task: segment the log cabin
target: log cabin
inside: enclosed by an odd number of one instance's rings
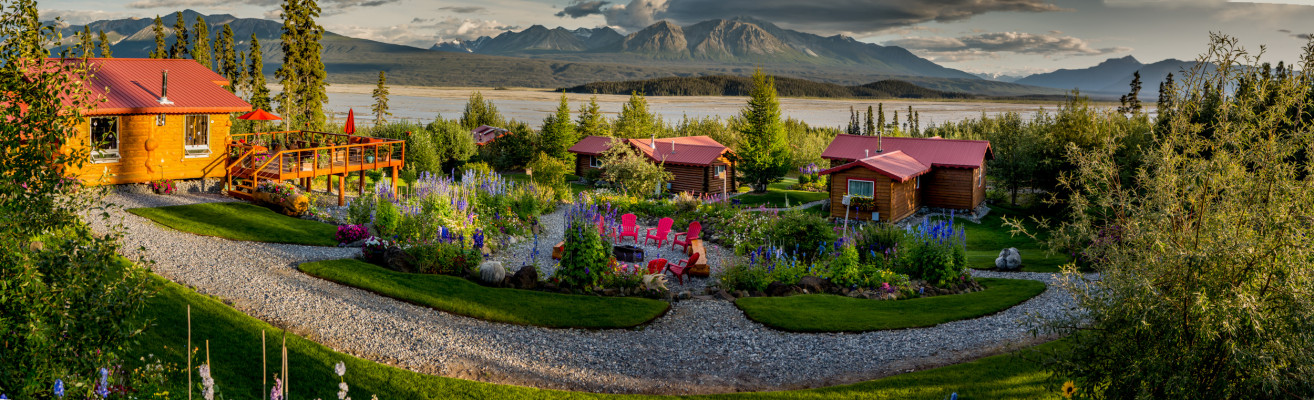
[[[230,113],[251,111],[250,105],[224,88],[229,81],[193,60],[179,59],[161,59],[91,58],[87,60],[91,74],[88,85],[95,96],[105,99],[88,112],[78,128],[79,135],[68,142],[72,146],[90,147],[90,160],[80,168],[70,170],[70,174],[90,184],[111,184],[140,183],[163,179],[182,179],[226,176],[225,159],[231,124]],[[51,59],[79,63],[84,59]]]
[[[582,139],[568,150],[577,155],[575,174],[584,177],[589,170],[602,170],[602,153],[609,149],[613,140],[619,140],[637,149],[652,162],[660,164],[674,176],[666,188],[671,191],[698,194],[717,194],[736,191],[738,187],[735,166],[735,158],[731,150],[707,136],[694,136],[643,140],[637,139],[618,139],[601,136],[589,136]]]
[[[830,217],[850,219],[895,222],[910,217],[923,207],[963,210],[974,210],[984,202],[986,161],[994,158],[989,141],[867,136],[840,134],[823,153],[821,157],[830,161],[830,168],[819,173],[829,176]],[[850,196],[850,203],[847,207],[843,202],[845,196]]]

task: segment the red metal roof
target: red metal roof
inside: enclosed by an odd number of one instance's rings
[[[930,171],[930,167],[905,153],[902,151],[896,150],[883,152],[877,155],[865,158],[820,172],[820,174],[825,175],[858,167],[862,167],[880,173],[897,181],[903,182]]]
[[[887,153],[894,151],[900,151],[926,165],[941,167],[960,168],[980,168],[985,160],[993,158],[989,141],[967,140],[957,140],[933,138],[882,137],[879,145]],[[878,137],[841,134],[834,139],[823,153],[822,158],[847,162],[859,160],[878,154]]]
[[[713,165],[717,159],[730,150],[709,137],[705,136],[690,136],[686,137],[655,139],[627,139],[628,143],[638,149],[652,160],[665,163],[704,166]],[[589,155],[597,155],[609,148],[609,144],[612,138],[597,136],[589,136],[582,139],[568,150],[573,153]]]
[[[492,141],[505,135],[509,132],[507,129],[499,128],[486,125],[482,125],[472,130],[473,137],[476,144],[481,146],[492,142]]]
[[[207,113],[222,113],[251,111],[251,105],[221,87],[229,83],[226,79],[193,60],[178,59],[88,58],[93,76],[88,85],[96,95],[104,97],[107,101],[99,104],[88,115]],[[165,70],[169,70],[169,83],[168,98],[173,104],[160,104],[162,75]],[[81,63],[83,59],[51,59],[69,63]]]

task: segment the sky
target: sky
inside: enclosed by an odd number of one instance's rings
[[[1065,68],[1087,68],[1110,58],[1132,56],[1146,64],[1170,58],[1194,59],[1204,51],[1211,32],[1234,36],[1254,54],[1263,48],[1266,61],[1296,62],[1314,30],[1314,0],[882,0],[343,0],[319,0],[324,13],[319,22],[330,31],[355,37],[426,48],[438,41],[466,40],[536,25],[567,28],[611,26],[622,33],[633,32],[662,19],[686,26],[707,19],[749,16],[791,29],[827,36],[840,34],[870,43],[901,46],[942,65],[974,73],[1022,76]],[[43,19],[59,16],[72,24],[129,17],[150,17],[188,8],[207,14],[230,14],[240,17],[277,19],[280,0],[38,0]]]

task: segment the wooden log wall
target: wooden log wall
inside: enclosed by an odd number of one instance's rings
[[[209,114],[208,138],[211,154],[207,157],[185,157],[184,147],[185,143],[184,124],[187,116],[180,114],[166,114],[164,126],[157,126],[157,114],[142,115],[118,115],[119,141],[119,159],[111,162],[88,162],[71,174],[90,184],[111,184],[140,183],[163,179],[186,179],[225,176],[223,161],[231,126],[229,114]],[[74,147],[86,148],[90,141],[90,121],[88,117],[78,128],[79,135],[71,142]],[[146,143],[153,133],[157,146],[152,153],[147,151]]]

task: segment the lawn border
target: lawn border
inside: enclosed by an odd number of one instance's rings
[[[281,216],[301,220],[320,223],[327,225],[334,225],[319,221],[301,218],[292,217],[281,214],[267,207],[251,202],[234,199],[234,201],[206,202],[172,205],[164,206],[123,208],[123,211],[136,217],[144,219],[154,224],[159,227],[173,231],[198,236],[216,238],[230,241],[248,243],[261,243],[302,246],[321,248],[338,248],[341,246],[335,245],[320,245],[286,242],[278,242],[234,239],[221,236],[198,233],[175,228],[164,224],[149,217],[133,212],[133,210],[144,209],[155,209],[169,207],[205,204],[240,203],[262,208]]]
[[[453,311],[439,309],[429,305],[423,304],[410,300],[393,297],[373,290],[355,286],[318,276],[303,270],[300,265],[310,263],[343,259],[327,259],[298,263],[295,267],[296,271],[304,275],[343,287],[363,291],[387,299],[401,302],[430,310],[491,323],[557,330],[565,330],[569,329],[593,331],[633,330],[644,327],[665,316],[671,310],[671,303],[663,300],[651,299],[665,304],[665,308],[653,317],[641,323],[629,326],[608,328],[565,326],[557,327],[537,325],[526,323],[490,320]],[[566,294],[522,289],[489,287],[463,277],[443,275],[458,279],[465,280],[475,285],[491,289],[519,290],[569,296],[596,297],[577,294]],[[357,258],[349,259],[366,262]]]
[[[808,334],[858,334],[885,331],[897,331],[913,329],[931,328],[947,323],[971,320],[988,317],[1010,309],[1038,297],[1051,289],[1049,284],[1039,280],[1011,278],[990,278],[994,279],[1008,279],[1040,282],[1045,285],[1045,289],[1036,294],[1022,300],[1007,307],[991,312],[967,318],[946,321],[932,325],[913,326],[901,328],[883,329],[851,330],[803,330],[784,328],[754,318],[740,307],[738,299],[731,303],[742,312],[746,319],[775,331]],[[854,299],[856,300],[885,302],[890,300]],[[824,294],[817,295],[844,297],[839,295]],[[951,296],[965,295],[970,293],[965,293]],[[934,296],[926,299],[946,296]],[[904,299],[908,301],[917,299]],[[891,300],[897,302],[902,300]]]

